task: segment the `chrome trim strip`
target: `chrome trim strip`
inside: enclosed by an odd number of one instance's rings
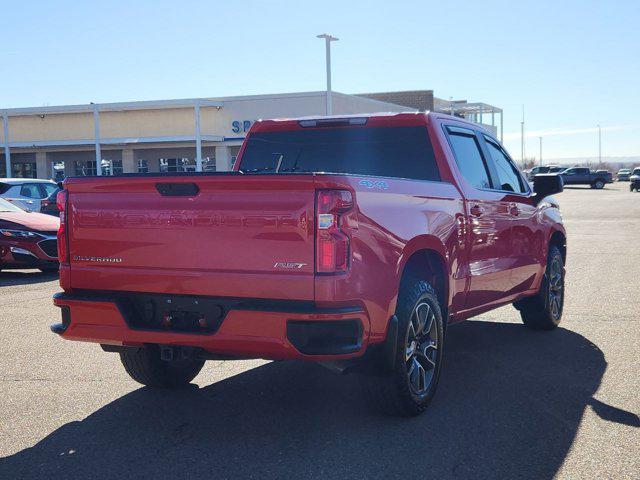
[[[13,253],[31,256],[35,258],[38,258],[35,254],[28,250],[21,248],[12,246],[10,249],[11,253]]]

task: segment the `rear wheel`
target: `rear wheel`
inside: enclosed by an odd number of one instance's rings
[[[593,185],[595,189],[600,189],[604,188],[605,182],[601,180],[596,180]]]
[[[434,290],[427,282],[421,280],[408,281],[400,293],[396,313],[398,320],[398,333],[395,362],[390,373],[368,377],[368,392],[375,405],[388,414],[403,416],[415,416],[423,412],[434,397],[440,374],[443,351],[443,323],[440,306]]]
[[[134,349],[120,353],[120,359],[126,371],[132,379],[144,385],[153,387],[176,388],[187,384],[195,378],[202,368],[204,364],[204,360],[192,358],[168,361],[162,360],[160,354],[160,349],[155,345],[144,348]]]
[[[522,320],[526,327],[533,329],[544,330],[551,330],[557,327],[561,319],[564,301],[564,276],[565,274],[564,263],[561,251],[556,245],[550,245],[547,264],[541,287],[537,295],[518,302],[514,305],[520,310]]]

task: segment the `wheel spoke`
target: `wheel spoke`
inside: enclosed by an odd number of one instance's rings
[[[550,299],[550,307],[551,313],[554,318],[556,318],[559,312],[559,304],[556,296],[552,295]]]
[[[436,365],[435,358],[437,346],[434,342],[430,342],[422,345],[421,346],[416,353],[418,361],[420,361],[425,368],[429,369],[433,369]]]
[[[432,333],[435,329],[434,330],[435,322],[435,316],[431,309],[429,311],[430,315],[428,317],[425,330],[425,336],[431,338],[432,338]]]
[[[413,322],[409,322],[408,333],[408,342],[410,342],[414,341],[417,337],[416,330],[414,326]]]
[[[415,355],[416,351],[417,342],[414,340],[415,341],[410,341],[410,342],[405,351],[405,361],[407,361],[413,357]]]
[[[414,315],[416,323],[416,332],[417,336],[422,336],[425,332],[425,328],[430,311],[430,306],[425,303],[420,303],[415,307]]]
[[[409,380],[416,392],[420,392],[424,387],[425,375],[425,371],[421,364],[414,358],[411,363],[409,369],[408,376],[409,374]]]

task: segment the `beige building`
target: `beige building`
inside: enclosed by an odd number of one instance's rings
[[[324,115],[326,110],[326,92],[305,92],[301,93],[213,98],[19,108],[1,110],[3,127],[0,131],[0,144],[3,148],[0,157],[0,176],[62,179],[67,176],[131,173],[194,171],[225,171],[231,168],[246,133],[256,119]],[[404,92],[392,92],[350,95],[332,92],[333,115],[366,113],[435,110],[455,113],[495,128],[496,113],[502,118],[501,109],[480,103],[450,102],[434,98],[432,90]]]

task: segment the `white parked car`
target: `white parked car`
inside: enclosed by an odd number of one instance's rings
[[[57,189],[57,184],[50,180],[23,178],[14,178],[6,179],[0,179],[0,197],[25,210],[39,212],[41,207],[41,201],[47,198],[51,193]]]

